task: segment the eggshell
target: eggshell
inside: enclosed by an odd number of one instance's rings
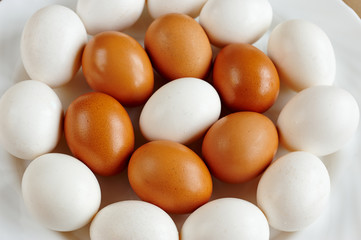
[[[62,105],[56,93],[48,86],[44,83],[34,80],[26,80],[18,83],[9,88],[3,95],[0,100],[0,142],[3,148],[11,154],[19,158],[31,160],[41,155],[49,152],[53,150],[57,144],[62,134],[62,128],[63,112]]]
[[[149,140],[169,140],[184,143],[189,143],[200,137],[219,117],[221,109],[221,103],[217,92],[210,84],[203,80],[194,78],[181,78],[168,83],[163,86],[155,92],[147,102],[141,112],[139,123],[142,134]]]
[[[126,239],[139,240],[179,240],[178,232],[174,222],[168,214],[158,207],[152,204],[146,202],[135,200],[128,200],[126,201],[116,202],[105,207],[98,212],[91,224],[90,229],[90,236],[91,240],[101,240],[105,239],[110,240]]]
[[[268,55],[275,64],[280,75],[281,81],[285,82],[288,86],[297,91],[316,85],[332,85],[335,79],[336,67],[335,55],[332,44],[325,32],[316,25],[305,20],[295,19],[283,22],[276,26],[270,35],[268,46]]]
[[[223,240],[246,239],[259,240],[268,240],[270,234],[267,219],[259,208],[253,204],[244,200],[235,198],[221,198],[207,203],[196,210],[187,218],[182,227],[181,234],[182,240],[197,240],[201,239],[214,240],[222,239]]]
[[[141,45],[133,38],[126,34],[114,31],[107,31],[95,35],[87,44],[84,50],[82,61],[83,72],[87,82],[92,89],[111,95],[115,98],[122,104],[130,106],[140,105],[146,101],[152,93],[154,84],[153,69],[149,57]]]
[[[26,169],[22,179],[22,193],[25,205],[28,210],[41,224],[50,229],[58,231],[72,231],[80,228],[88,224],[99,209],[101,198],[100,186],[95,176],[84,164],[77,159],[68,155],[55,153],[49,153],[41,156],[32,161]]]
[[[173,0],[147,0],[147,5],[149,14],[154,18],[157,18],[163,15],[170,13],[180,13],[188,15],[192,17],[197,17],[199,14],[203,5],[208,1],[206,0],[185,0],[181,1]]]
[[[291,150],[298,150],[307,151],[319,156],[330,154],[340,149],[352,138],[356,131],[359,123],[359,106],[355,99],[350,93],[343,89],[335,86],[314,86],[300,92],[289,101],[280,112],[277,123],[282,144]]]
[[[129,162],[128,169],[128,176],[131,187],[142,200],[149,202],[158,206],[170,213],[189,213],[208,201],[212,193],[212,181],[211,176],[206,166],[200,157],[190,149],[179,143],[168,141],[153,141],[145,144],[138,148],[133,154]]]
[[[212,51],[210,43],[206,34],[203,29],[195,19],[183,14],[171,13],[162,16],[154,20],[147,29],[144,40],[145,48],[151,60],[153,65],[160,75],[169,80],[186,77],[206,78],[210,69],[212,60]]]
[[[49,5],[37,11],[27,22],[23,30],[21,41],[21,56],[25,69],[31,79],[35,79],[44,82],[52,87],[58,87],[70,81],[78,70],[81,64],[81,55],[84,47],[87,41],[87,34],[84,26],[77,14],[70,9],[66,7],[58,5]]]
[[[239,183],[248,181],[254,178],[264,171],[265,168],[269,165],[277,151],[278,145],[278,136],[276,128],[272,121],[262,114],[254,112],[238,112],[226,116],[215,122],[205,135],[202,146],[202,154],[204,159],[212,174],[219,179],[225,182],[234,183]]]
[[[283,231],[296,231],[304,229],[315,221],[323,212],[328,202],[330,191],[330,179],[326,168],[320,159],[312,154],[307,152],[293,152],[283,156],[274,162],[264,173],[259,182],[257,190],[257,202],[259,207],[265,214],[270,225],[274,228]]]
[[[134,148],[134,133],[132,124],[128,114],[121,104],[109,95],[97,92],[91,92],[80,96],[71,103],[66,113],[64,122],[65,137],[68,145],[72,153],[83,162],[94,172],[100,175],[112,175],[118,173],[124,169]]]
[[[278,97],[280,85],[278,73],[272,61],[259,49],[249,44],[238,43],[236,44],[230,44],[223,48],[218,54],[215,60],[213,70],[213,84],[219,93],[223,102],[226,106],[234,111],[246,111],[264,112],[272,106]]]
[[[199,21],[202,26],[206,31],[211,43],[219,47],[222,47],[231,43],[249,43],[251,44],[258,40],[269,28],[271,24],[273,15],[272,8],[268,0],[208,0],[202,9],[200,14]]]
[[[82,20],[85,26],[87,31],[90,35],[94,35],[106,31],[121,31],[133,25],[140,17],[142,13],[143,9],[145,5],[145,0],[109,0],[105,1],[91,0],[78,0],[77,3],[76,11]]]

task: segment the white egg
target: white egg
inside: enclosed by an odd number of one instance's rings
[[[197,17],[199,14],[203,6],[207,1],[208,0],[185,0],[181,1],[177,0],[147,0],[147,5],[149,14],[154,18],[158,18],[162,15],[170,13],[180,13],[188,15],[193,17]]]
[[[257,190],[257,203],[260,208],[265,214],[270,225],[277,230],[286,231],[298,231],[303,229],[315,222],[319,216],[323,213],[328,203],[330,191],[330,179],[326,168],[321,160],[313,154],[306,152],[291,152],[281,157],[271,164],[263,174],[259,182]]]
[[[164,211],[160,208],[152,204],[146,202],[135,200],[128,200],[126,201],[116,202],[105,207],[98,212],[91,224],[90,229],[90,236],[91,240],[105,240],[103,239],[112,240],[124,239],[141,240],[179,240],[178,231],[176,226],[171,217]]]
[[[295,19],[297,20],[289,20],[279,24],[271,33],[268,44],[268,55],[275,64],[280,75],[280,79],[295,91],[299,91],[308,87],[319,85],[332,85],[335,79],[336,67],[336,62],[333,47],[328,37],[324,31],[316,25],[308,21]]]
[[[54,91],[47,85],[39,81],[31,80],[26,80],[18,83],[9,88],[3,95],[0,100],[0,143],[4,149],[13,155],[19,158],[31,160],[54,149],[58,142],[62,133],[62,128],[63,110],[60,100]]]
[[[93,0],[78,0],[76,10],[78,14],[82,20],[89,34],[94,35],[101,32],[108,31],[121,31],[133,25],[140,17],[144,8],[145,4],[145,0],[109,0],[105,1]]]
[[[221,102],[218,93],[210,84],[203,80],[195,78],[181,78],[173,81],[166,84],[159,89],[149,98],[141,112],[139,123],[142,134],[149,140],[169,140],[184,143],[189,143],[200,137],[220,116],[221,106]]]
[[[208,0],[201,11],[199,20],[201,25],[205,30],[212,44],[221,47],[231,43],[253,43],[259,39],[270,27],[272,20],[273,13],[272,8],[268,0]]]
[[[181,234],[183,240],[198,240],[202,239],[213,240],[228,240],[241,239],[264,240],[268,240],[270,235],[269,226],[266,217],[258,207],[247,201],[235,198],[221,198],[207,203],[196,210],[187,218],[182,227]]]
[[[50,153],[41,156],[32,161],[26,169],[22,181],[22,192],[25,205],[31,215],[47,228],[58,231],[70,231],[78,229],[88,224],[99,209],[101,198],[100,186],[95,176],[87,166],[77,159],[68,155],[56,153]]]
[[[30,78],[45,82],[52,87],[57,87],[63,85],[71,80],[79,69],[81,64],[81,59],[82,51],[87,41],[87,34],[84,26],[77,14],[69,8],[58,5],[50,5],[38,10],[27,22],[23,30],[21,41],[21,55],[24,66]]]
[[[278,118],[277,125],[280,136],[280,140],[284,146],[291,150],[298,150],[307,151],[319,156],[330,154],[339,150],[352,138],[356,131],[359,123],[359,107],[354,97],[347,91],[341,88],[333,86],[315,86],[306,89],[300,92],[292,98],[284,107],[281,111]]]

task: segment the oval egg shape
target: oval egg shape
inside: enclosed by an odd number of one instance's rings
[[[21,159],[32,160],[37,157],[53,150],[57,145],[62,134],[63,126],[62,128],[64,114],[61,101],[55,92],[49,86],[42,82],[34,80],[26,80],[15,84],[6,91],[0,99],[0,144],[11,154]]]
[[[72,102],[66,112],[64,128],[66,141],[72,153],[83,162],[95,173],[102,175],[112,175],[117,173],[124,169],[134,148],[134,133],[132,124],[128,114],[119,102],[110,96],[102,93],[92,92],[80,96]]]
[[[150,98],[145,105],[141,113],[139,123],[142,134],[149,140],[169,140],[179,142],[184,144],[189,143],[202,136],[205,132],[219,117],[221,109],[221,103],[217,92],[210,84],[203,80],[194,78],[180,78],[166,84],[156,91]]]
[[[169,80],[185,77],[206,78],[211,67],[212,57],[212,51],[210,43],[206,34],[198,22],[191,17],[187,15],[175,13],[169,13],[154,20],[148,28],[146,32],[144,42],[146,51],[148,53],[154,67],[160,75]]]
[[[101,193],[99,184],[96,177],[88,167],[76,158],[65,154],[51,153],[40,156],[32,161],[26,169],[22,179],[22,193],[25,205],[28,211],[42,224],[49,229],[57,231],[72,231],[81,228],[90,222],[99,209],[101,200]]]
[[[264,240],[269,240],[270,231],[266,217],[258,207],[247,201],[236,198],[221,198],[209,202],[200,207],[188,216],[182,227],[181,232],[182,240],[198,240],[202,239],[213,240],[228,240],[241,239]]]
[[[212,193],[212,179],[207,167],[200,157],[190,149],[182,144],[170,141],[153,141],[145,144],[138,148],[133,154],[129,162],[128,171],[128,176],[131,187],[140,198],[145,201],[156,205],[169,213],[190,213],[208,201]]]
[[[202,148],[202,154],[204,159],[212,174],[219,179],[225,182],[234,183],[239,183],[248,181],[254,178],[260,174],[268,167],[277,151],[278,145],[278,136],[276,127],[270,119],[260,113],[252,112],[238,112],[226,116],[217,121],[208,131],[203,139]]]
[[[276,26],[270,35],[267,49],[268,55],[272,60],[276,66],[282,81],[295,91],[300,91],[311,86],[322,85],[332,85],[335,79],[336,69],[336,63],[335,56],[332,44],[325,32],[315,24],[304,20],[296,19],[283,22]]]
[[[80,68],[82,52],[87,41],[87,34],[84,25],[76,13],[70,9],[66,7],[58,5],[49,5],[39,10],[30,17],[25,26],[22,33],[20,48],[21,52],[21,57],[26,71],[31,79],[35,79],[43,82],[52,87],[58,87],[65,84],[71,80]]]
[[[265,213],[270,225],[277,230],[290,232],[303,230],[314,222],[322,213],[326,208],[330,192],[330,180],[327,169],[319,158],[308,152],[291,152],[281,157],[271,164],[263,174],[259,182],[257,190],[257,203],[261,210]]]
[[[103,239],[112,240],[127,239],[140,240],[179,240],[177,227],[170,216],[160,208],[152,204],[143,201],[135,200],[127,200],[110,204],[100,210],[95,217],[90,226],[90,236],[91,240],[105,240]]]
[[[219,93],[224,104],[233,111],[247,111],[264,112],[272,106],[278,97],[280,85],[279,78],[276,68],[267,55],[257,48],[249,44],[237,43],[239,44],[230,44],[221,50],[216,57],[213,69],[213,84]]]
[[[310,152],[318,156],[321,156],[333,153],[342,148],[355,134],[358,126],[360,116],[358,103],[352,95],[347,91],[341,88],[334,86],[315,86],[303,90],[293,97],[284,107],[281,111],[278,118],[277,125],[279,131],[281,143],[287,148],[294,151],[298,150]]]
[[[202,26],[205,30],[212,44],[221,47],[233,43],[247,43],[251,44],[257,41],[269,28],[271,24],[273,15],[272,8],[268,0],[208,0],[202,9],[200,14],[199,21]]]
[[[83,72],[87,82],[93,90],[108,94],[118,100],[121,104],[129,106],[139,105],[145,102],[152,93],[154,82],[153,69],[147,54],[141,45],[133,38],[126,34],[113,31],[107,31],[95,35],[87,44],[84,50],[82,62]]]

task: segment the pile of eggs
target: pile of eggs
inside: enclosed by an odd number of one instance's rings
[[[76,12],[59,4],[47,6],[34,13],[24,27],[21,42],[21,56],[25,69],[32,80],[21,81],[8,89],[0,99],[0,145],[17,158],[31,160],[22,178],[22,194],[27,209],[43,226],[56,231],[73,231],[90,223],[90,239],[239,239],[270,239],[270,226],[281,231],[299,231],[313,223],[322,213],[328,201],[330,190],[330,179],[326,168],[319,157],[334,153],[343,147],[355,134],[359,121],[359,107],[353,96],[345,90],[334,86],[336,63],[333,48],[326,34],[314,24],[304,20],[290,20],[280,23],[270,34],[266,54],[252,44],[262,37],[270,28],[273,9],[267,0],[189,0],[185,1],[155,0],[112,0],[106,1],[78,0]],[[96,176],[111,176],[127,170],[129,184],[140,199],[115,202],[99,210],[103,196]],[[259,177],[256,195],[257,204],[235,197],[212,199],[213,179],[232,184],[249,182]],[[61,101],[53,89],[64,85],[73,79],[80,67],[88,85],[94,90],[77,97],[64,112]],[[280,92],[280,82],[294,91],[294,95],[281,110],[275,124],[265,113],[275,104]],[[122,32],[138,21],[144,13],[153,19],[145,33],[144,42],[137,42],[136,37]],[[73,156],[53,152],[63,134]],[[169,214],[189,214],[179,232]],[[278,159],[274,159],[280,143],[290,151]],[[141,109],[134,125],[134,117],[129,117],[129,109]],[[162,79],[154,78],[158,73]]]

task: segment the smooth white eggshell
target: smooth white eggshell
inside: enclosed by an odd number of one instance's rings
[[[89,223],[98,210],[100,205],[101,197],[100,186],[95,176],[87,166],[76,158],[68,155],[56,153],[50,153],[41,156],[32,161],[26,169],[23,176],[22,183],[22,192],[25,205],[28,210],[41,224],[50,229],[58,231],[70,231],[78,229]]]
[[[57,144],[62,133],[62,127],[63,111],[61,102],[56,93],[46,84],[39,81],[31,80],[26,80],[18,83],[9,88],[3,95],[0,100],[0,143],[6,151],[19,158],[31,160],[45,153],[52,151]]]
[[[199,14],[203,6],[207,1],[208,0],[185,0],[181,1],[177,0],[147,0],[147,5],[149,13],[153,18],[157,18],[161,16],[162,15],[170,13],[179,13],[188,15],[193,17],[197,17]]]
[[[286,231],[298,231],[303,229],[311,224],[322,214],[326,207],[329,199],[330,187],[330,180],[327,169],[319,158],[312,154],[307,152],[291,152],[279,158],[266,169],[259,182],[257,190],[257,203],[260,208],[265,214],[270,225],[277,230]]]
[[[269,226],[266,217],[258,207],[247,201],[235,198],[221,198],[207,203],[193,212],[185,221],[181,231],[182,240],[198,240],[202,239],[213,240],[228,240],[241,239],[264,240],[268,240],[270,235]]]
[[[181,78],[172,81],[164,85],[159,89],[149,98],[141,112],[139,123],[142,134],[149,140],[169,140],[179,142],[184,144],[193,141],[199,137],[219,118],[221,109],[221,102],[218,93],[210,84],[203,80],[195,78]]]
[[[251,44],[258,40],[269,28],[272,22],[273,10],[268,0],[208,0],[201,11],[199,21],[202,26],[205,30],[212,44],[221,47],[231,43],[247,43]]]
[[[24,66],[31,79],[35,79],[46,83],[52,87],[57,87],[63,85],[71,80],[79,69],[81,64],[81,59],[82,51],[87,41],[87,34],[84,26],[77,14],[69,8],[58,5],[49,5],[39,10],[31,16],[24,27],[21,39],[21,55]]]
[[[314,24],[305,20],[295,19],[283,22],[276,26],[270,35],[267,52],[277,68],[280,75],[280,79],[295,91],[299,91],[308,87],[319,85],[332,85],[335,79],[336,67],[336,63],[334,51],[331,42],[326,34],[321,28]]]
[[[135,200],[128,200],[126,201],[116,202],[105,207],[99,211],[93,220],[90,227],[90,236],[91,240],[105,240],[103,239],[112,240],[124,239],[141,240],[179,240],[178,231],[176,225],[168,214],[160,208],[152,204],[146,202]]]
[[[279,131],[280,139],[283,145],[292,150],[298,150],[307,151],[319,156],[330,154],[340,149],[352,138],[356,131],[359,123],[359,107],[354,97],[347,91],[341,88],[334,86],[314,86],[300,92],[292,98],[284,107],[281,111],[278,118],[277,125]]]
[[[108,31],[120,31],[125,29],[133,25],[140,17],[144,8],[145,4],[145,0],[109,0],[105,1],[93,0],[78,0],[76,10],[78,14],[82,20],[89,34],[94,35],[101,32]]]

